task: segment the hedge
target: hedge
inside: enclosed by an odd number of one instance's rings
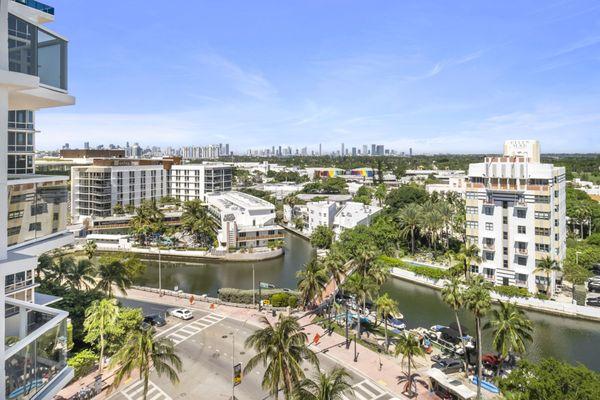
[[[95,367],[98,361],[98,356],[88,349],[86,349],[81,351],[73,356],[68,358],[67,364],[74,369],[74,379],[78,379],[81,377],[86,375],[92,371]]]
[[[262,289],[261,292],[260,300],[268,300],[272,303],[274,302],[273,296],[275,299],[275,303],[284,305],[277,305],[273,304],[276,307],[285,307],[289,305],[294,308],[297,303],[298,293],[293,291],[291,292],[285,292],[281,289]],[[252,290],[247,290],[232,288],[222,288],[218,290],[218,297],[221,301],[233,303],[252,304],[254,296]],[[256,289],[256,301],[259,301],[259,291]]]
[[[414,273],[417,275],[437,280],[442,279],[449,278],[451,275],[449,271],[443,269],[432,267],[417,265],[413,265],[405,262],[399,259],[387,256],[380,256],[379,260],[392,267],[400,268]]]
[[[509,297],[519,297],[528,298],[532,296],[528,291],[524,288],[513,286],[496,286],[492,289],[498,294]]]

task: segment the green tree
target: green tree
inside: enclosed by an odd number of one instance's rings
[[[382,207],[386,197],[387,193],[387,187],[382,183],[376,187],[374,194],[374,196],[377,200],[380,207]]]
[[[84,340],[89,343],[93,343],[98,341],[99,351],[99,373],[102,374],[104,361],[104,352],[106,344],[105,338],[117,320],[119,312],[119,308],[115,299],[104,299],[99,301],[94,301],[86,311],[85,316],[84,327],[86,335]]]
[[[366,277],[358,273],[353,273],[344,283],[343,288],[344,292],[355,296],[357,303],[362,304],[362,309],[366,310],[366,300],[372,300],[374,295],[378,291],[380,286],[369,277]],[[357,333],[359,338],[362,336],[360,312],[357,318]]]
[[[130,214],[132,214],[136,212],[136,208],[134,204],[130,203],[126,204],[123,209],[125,213]]]
[[[518,400],[595,400],[600,398],[600,374],[591,370],[580,364],[576,366],[554,359],[550,358],[542,360],[537,364],[524,360],[519,363],[518,367],[511,372],[506,378],[499,380],[499,387],[504,395],[518,395]]]
[[[98,357],[91,349],[85,349],[73,355],[68,357],[67,364],[74,369],[74,378],[78,379],[86,375],[91,372],[94,366],[98,361]]]
[[[326,226],[320,225],[314,230],[310,238],[310,241],[313,246],[322,249],[328,249],[330,248],[334,238],[334,233],[332,229]]]
[[[479,255],[480,251],[476,244],[463,243],[460,248],[459,252],[456,254],[454,254],[454,258],[456,259],[457,263],[454,267],[463,271],[466,280],[470,280],[470,270],[472,265],[479,265],[482,261]]]
[[[411,367],[415,366],[413,358],[416,357],[424,357],[425,352],[416,336],[409,332],[404,331],[398,338],[395,348],[396,356],[402,355],[402,364],[406,359],[408,368],[406,372],[403,371],[401,375],[397,377],[398,384],[404,383],[403,393],[405,393],[411,398],[416,392],[416,384],[419,383],[426,387],[428,386],[425,381],[421,379],[419,373],[411,373]]]
[[[474,315],[476,324],[477,340],[477,375],[478,379],[477,390],[477,398],[481,399],[482,367],[482,350],[483,346],[482,337],[482,320],[489,311],[491,307],[490,284],[484,280],[481,276],[478,275],[470,279],[468,288],[465,293],[465,305]]]
[[[97,249],[97,244],[92,240],[87,240],[84,246],[84,251],[86,254],[89,260],[91,260],[94,256]]]
[[[327,273],[326,272],[314,256],[305,266],[304,269],[297,272],[298,283],[297,285],[303,306],[307,307],[313,304],[315,300],[322,292],[328,281]]]
[[[138,372],[139,379],[143,382],[143,388],[142,395],[144,400],[147,398],[149,378],[152,367],[159,376],[166,375],[172,384],[176,384],[180,381],[178,375],[183,369],[182,361],[177,354],[172,340],[165,338],[157,338],[153,329],[148,329],[138,328],[129,335],[124,345],[112,358],[110,363],[111,367],[116,367],[112,388],[118,387],[124,379],[128,379],[134,372]]]
[[[296,318],[280,314],[279,319],[273,326],[266,317],[262,317],[260,322],[267,326],[255,332],[248,337],[245,342],[245,347],[253,350],[257,353],[248,361],[244,369],[244,374],[248,374],[261,363],[266,368],[262,381],[262,388],[277,399],[279,391],[283,388],[284,396],[287,400],[292,396],[294,388],[305,376],[302,366],[303,361],[319,366],[318,357],[307,346],[308,337],[302,330]]]
[[[429,196],[425,189],[416,185],[406,185],[399,188],[391,190],[387,195],[385,201],[392,213],[396,212],[410,204],[424,204],[428,200]]]
[[[208,212],[206,207],[200,200],[191,200],[193,201],[188,201],[183,204],[183,213],[181,219],[182,226],[187,232],[193,236],[196,242],[202,245],[212,245],[216,239],[217,226],[215,221]]]
[[[538,261],[536,265],[534,272],[540,272],[544,274],[546,279],[546,295],[551,297],[551,284],[550,275],[556,271],[560,271],[560,268],[557,262],[549,256],[546,257]]]
[[[121,203],[116,203],[114,207],[113,208],[113,214],[116,215],[121,215],[125,214],[125,210]]]
[[[163,223],[164,215],[158,208],[155,201],[147,200],[140,204],[140,206],[135,210],[135,214],[131,219],[131,228],[133,233],[137,238],[138,242],[142,245],[146,245],[149,238],[155,235],[162,233],[164,230],[164,225]]]
[[[411,253],[415,254],[415,233],[422,225],[422,218],[423,208],[418,204],[408,204],[400,210],[397,217],[401,230],[400,232],[401,236],[405,238],[410,237],[410,243]]]
[[[64,278],[67,283],[71,288],[79,290],[84,289],[88,289],[94,286],[96,282],[95,280],[96,272],[95,267],[89,259],[81,259],[69,265],[69,269]]]
[[[432,205],[429,205],[425,207],[430,209],[422,214],[422,224],[427,233],[429,239],[429,243],[430,249],[432,246],[434,250],[437,250],[437,243],[442,229],[444,225],[443,217],[439,211],[435,208],[429,208]]]
[[[120,307],[120,310],[117,319],[108,333],[106,337],[106,353],[109,355],[115,354],[118,350],[124,346],[128,336],[142,325],[144,316],[141,308]]]
[[[58,285],[65,282],[67,277],[75,267],[75,261],[73,257],[69,256],[60,256],[54,264],[53,268],[49,271],[48,275],[48,279]]]
[[[444,286],[441,293],[442,299],[454,312],[457,325],[461,339],[461,343],[463,350],[465,375],[467,375],[467,353],[465,343],[463,339],[464,336],[460,322],[458,311],[464,307],[465,303],[465,295],[462,281],[456,277],[452,277]]]
[[[130,288],[135,278],[140,272],[139,261],[134,257],[125,257],[117,255],[118,256],[105,256],[100,258],[97,269],[98,271],[98,277],[97,288],[105,293],[109,297],[113,297],[113,284],[121,293],[126,294],[126,290]]]
[[[303,218],[299,217],[298,217],[294,219],[294,227],[298,230],[303,230],[305,226],[305,222]]]
[[[376,304],[377,314],[384,322],[385,348],[387,353],[389,351],[388,332],[388,318],[394,316],[398,311],[398,303],[393,299],[385,292],[382,296],[378,297],[375,303]]]
[[[314,380],[307,378],[300,381],[294,389],[294,400],[343,400],[347,397],[344,395],[351,395],[353,391],[350,381],[350,374],[344,368],[338,367],[334,367],[330,373],[326,373],[318,371]]]
[[[370,205],[373,194],[373,190],[368,187],[364,185],[358,189],[358,190],[352,200],[356,202],[358,202],[362,203],[366,205]]]
[[[42,274],[46,277],[50,276],[52,270],[54,266],[54,261],[52,257],[45,253],[38,257],[38,262],[36,268],[36,280],[39,281]]]
[[[491,309],[491,319],[484,325],[483,329],[491,329],[493,336],[492,344],[494,349],[501,355],[501,362],[512,352],[523,355],[526,350],[526,344],[533,341],[532,335],[533,329],[531,322],[527,318],[524,312],[513,303],[505,302],[500,302],[500,309]],[[499,373],[503,364],[499,364],[498,373]]]

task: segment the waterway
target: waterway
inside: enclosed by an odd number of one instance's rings
[[[196,263],[162,262],[162,286],[166,289],[178,288],[186,292],[215,296],[220,287],[252,288],[253,264],[255,273],[255,280],[272,283],[278,287],[296,288],[296,272],[302,268],[311,256],[313,250],[307,241],[291,233],[286,239],[284,256],[276,259],[254,263],[224,262]],[[534,323],[534,342],[528,346],[527,357],[534,360],[544,357],[552,357],[573,363],[579,362],[595,370],[600,371],[600,356],[597,350],[600,346],[600,323],[589,322],[528,311],[527,315]],[[438,291],[394,278],[392,278],[381,287],[381,293],[386,292],[397,301],[409,328],[420,326],[427,327],[437,324],[447,324],[455,320],[453,313],[442,301]],[[135,283],[152,287],[158,287],[158,263],[154,261],[147,261],[148,266],[144,275]],[[469,333],[474,334],[474,320],[466,310],[460,313],[461,324],[467,327]],[[485,336],[484,343],[490,343],[490,338]]]

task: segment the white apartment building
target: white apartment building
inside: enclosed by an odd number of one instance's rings
[[[168,193],[168,177],[173,159],[156,160],[107,159],[96,159],[92,166],[71,167],[71,212],[74,220],[82,220],[89,217],[104,217],[112,215],[114,207],[118,204],[122,206],[132,205],[138,207],[144,200],[158,200]]]
[[[220,227],[218,234],[219,246],[226,248],[238,248],[265,247],[271,242],[284,239],[284,230],[275,223],[276,211],[274,205],[264,200],[245,193],[234,191],[228,191],[219,193],[210,193],[205,196],[209,211],[217,221]]]
[[[464,198],[466,189],[467,178],[466,175],[459,175],[457,176],[451,176],[447,178],[447,183],[441,182],[443,183],[426,184],[425,188],[429,194],[437,193],[441,195],[445,195],[451,193],[455,193],[459,195]]]
[[[528,289],[532,293],[545,292],[547,285],[546,275],[536,269],[536,263],[549,256],[561,266],[566,252],[566,192],[565,169],[540,162],[540,146],[537,140],[510,140],[505,143],[503,157],[485,157],[484,163],[470,164],[466,192],[466,233],[468,242],[477,244],[481,251],[482,265],[472,267],[474,272],[478,272],[497,285],[514,285]],[[554,293],[556,277],[554,272],[550,277],[550,292]]]
[[[227,155],[225,154],[221,154],[221,146],[217,145],[209,145],[205,146],[192,146],[182,147],[182,155],[183,159],[189,160],[202,159],[218,159],[222,155]]]
[[[0,0],[0,144],[0,216],[0,301],[0,398],[19,400],[48,400],[72,379],[73,371],[67,364],[67,313],[47,306],[58,299],[34,292],[36,285],[34,278],[38,255],[73,242],[73,236],[66,229],[68,192],[66,176],[38,176],[34,175],[35,110],[71,105],[76,101],[67,91],[67,40],[43,25],[54,20],[54,8],[38,2],[23,0]]]
[[[197,200],[204,201],[206,195],[210,193],[230,191],[232,187],[232,167],[224,164],[214,164],[206,163],[204,164],[195,164],[175,165],[171,170],[171,175],[169,185],[169,195],[182,201]]]
[[[348,202],[338,209],[333,220],[333,229],[337,238],[344,230],[353,228],[360,225],[370,225],[374,217],[381,212],[382,208],[374,205],[368,205],[358,202]]]
[[[336,202],[323,200],[323,201],[310,202],[306,204],[307,210],[307,222],[306,233],[310,235],[315,231],[318,226],[325,226],[329,228],[332,228],[334,220],[337,210],[337,206]]]

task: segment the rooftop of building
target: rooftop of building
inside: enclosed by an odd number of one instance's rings
[[[209,169],[226,168],[231,168],[231,166],[223,163],[219,163],[217,162],[213,163],[207,162],[208,163],[194,164],[179,164],[174,166],[174,169],[193,170]]]
[[[206,195],[206,202],[222,211],[233,211],[238,210],[245,211],[271,209],[276,208],[273,204],[257,197],[242,192],[234,191],[225,191],[227,192],[211,193]]]
[[[366,205],[362,203],[358,202],[348,202],[339,208],[338,214],[352,214],[356,213],[365,214],[372,214],[380,211],[383,208],[378,206],[372,205]]]
[[[352,199],[352,195],[348,194],[308,194],[302,193],[304,194],[298,194],[297,196],[300,200],[305,201],[310,201],[315,198],[319,198],[324,197],[326,200],[338,202],[343,202],[348,201]]]

